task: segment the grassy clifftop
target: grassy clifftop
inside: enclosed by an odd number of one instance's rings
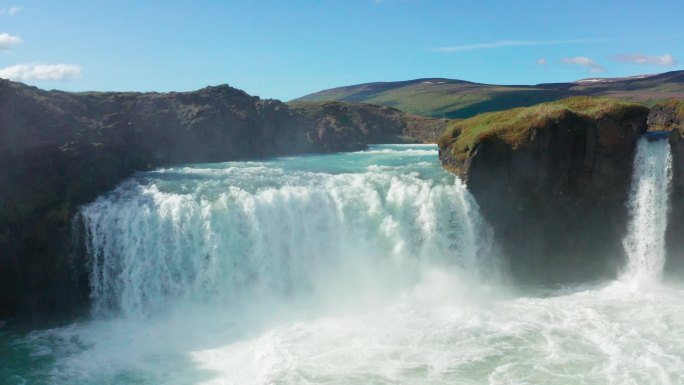
[[[522,107],[504,111],[485,113],[467,119],[455,121],[450,124],[438,141],[440,148],[450,148],[454,156],[459,159],[465,158],[481,141],[495,136],[515,148],[527,141],[535,129],[542,128],[571,114],[588,119],[596,120],[608,117],[618,121],[626,114],[632,110],[648,111],[647,108],[641,105],[615,99],[590,97],[572,97],[566,99],[540,104],[530,107]]]
[[[508,261],[513,276],[526,284],[539,280],[545,283],[614,277],[616,269],[624,260],[623,236],[628,220],[627,200],[631,183],[636,144],[647,128],[649,109],[641,105],[607,98],[574,97],[529,107],[482,114],[471,118],[451,123],[446,132],[439,140],[441,162],[446,169],[458,175],[468,185],[468,189],[476,200],[483,218],[491,225],[503,255]]]

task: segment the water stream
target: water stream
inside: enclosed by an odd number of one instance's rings
[[[624,241],[625,249],[627,253],[628,261],[623,278],[627,280],[631,280],[638,284],[656,283],[660,281],[665,263],[665,234],[667,223],[672,176],[672,158],[669,141],[665,140],[651,140],[643,138],[639,141],[634,162],[634,173],[628,206],[630,211],[630,222],[628,228],[628,234]]]
[[[434,146],[375,146],[364,152],[178,167],[139,174],[83,209],[92,260],[93,318],[61,328],[18,335],[0,329],[0,374],[7,384],[258,384],[684,384],[684,286],[660,283],[671,160],[665,142],[640,142],[630,203],[632,219],[625,245],[629,259],[622,279],[597,286],[529,289],[523,292],[507,284],[499,268],[491,234],[463,183],[441,169]],[[649,285],[633,286],[648,276]]]

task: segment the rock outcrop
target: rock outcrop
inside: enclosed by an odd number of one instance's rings
[[[663,131],[670,131],[669,139],[671,147],[673,165],[672,169],[673,173],[672,188],[670,199],[670,209],[666,234],[666,248],[667,252],[665,272],[681,274],[684,270],[684,149],[684,100],[673,100],[653,106],[648,118],[649,129]]]
[[[624,259],[622,241],[628,220],[627,201],[631,182],[633,157],[639,135],[646,131],[647,107],[603,98],[576,97],[530,107],[485,114],[453,123],[439,140],[440,158],[444,166],[464,179],[479,205],[483,215],[494,229],[496,238],[516,278],[525,282],[542,282],[553,283],[592,279],[614,275]]]
[[[319,139],[325,142],[327,137],[332,139],[331,146],[338,142],[340,133],[348,133],[357,141],[373,143],[380,143],[415,142],[434,143],[447,126],[447,120],[441,119],[433,119],[407,114],[395,108],[359,103],[325,102],[290,102],[289,106],[294,110],[316,121],[316,131]]]
[[[44,318],[48,315],[69,317],[88,305],[88,281],[84,251],[71,248],[73,238],[78,236],[72,220],[80,205],[91,201],[136,171],[180,163],[213,162],[289,154],[363,149],[368,143],[411,135],[421,141],[425,139],[421,132],[432,134],[435,125],[444,125],[443,121],[408,116],[394,109],[357,105],[338,104],[333,107],[312,105],[291,108],[277,100],[263,100],[228,86],[209,87],[193,92],[171,93],[70,93],[44,90],[0,79],[0,225],[0,319],[19,314],[34,315]]]

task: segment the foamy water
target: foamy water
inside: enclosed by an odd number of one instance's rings
[[[672,158],[669,141],[665,140],[653,141],[643,138],[639,141],[634,162],[634,172],[629,203],[631,221],[629,225],[628,234],[624,242],[628,258],[628,262],[623,278],[638,284],[652,284],[660,281],[665,263],[665,233],[667,226],[667,215],[669,211],[669,197],[671,188],[672,172]]]
[[[599,286],[519,291],[505,284],[505,273],[499,271],[491,233],[464,186],[440,168],[432,146],[377,146],[367,152],[288,158],[264,162],[240,162],[172,168],[139,175],[83,210],[90,242],[94,306],[92,319],[63,328],[4,337],[4,344],[12,354],[12,368],[1,371],[15,383],[84,384],[684,384],[684,287],[655,281],[636,290],[628,277]],[[637,210],[663,210],[663,204],[639,205],[632,218],[657,218]],[[635,186],[652,174],[635,172]],[[641,241],[626,239],[626,245]]]

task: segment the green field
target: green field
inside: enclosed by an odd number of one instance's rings
[[[397,108],[408,113],[439,118],[466,118],[485,112],[506,110],[517,107],[524,107],[574,96],[606,96],[650,105],[672,98],[684,98],[684,71],[676,71],[640,78],[604,79],[595,82],[583,81],[571,83],[544,84],[529,86],[522,85],[518,86],[490,85],[447,79],[421,79],[399,82],[370,83],[325,90],[296,99],[296,101],[339,101],[368,103]]]

